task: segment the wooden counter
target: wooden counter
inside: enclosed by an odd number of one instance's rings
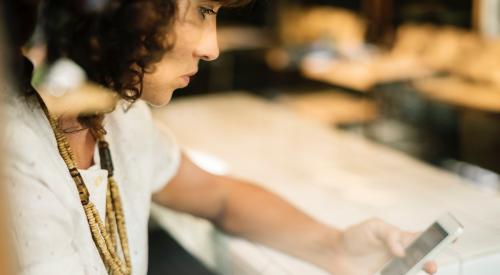
[[[281,195],[300,208],[323,222],[342,228],[370,217],[378,217],[408,230],[422,230],[442,214],[451,211],[465,225],[465,233],[454,248],[454,252],[448,251],[438,259],[441,267],[439,275],[458,274],[458,256],[464,261],[464,275],[497,275],[500,268],[500,196],[482,193],[455,176],[412,159],[402,154],[349,134],[328,128],[318,123],[298,117],[279,105],[241,93],[187,99],[176,101],[154,113],[160,123],[167,124],[184,147],[204,153],[196,157],[198,162],[243,178],[252,180]],[[258,245],[219,233],[207,222],[185,215],[154,207],[153,214],[162,226],[167,229],[189,250],[222,274],[297,274],[320,275],[325,273],[310,265]],[[206,156],[216,157],[219,161]]]

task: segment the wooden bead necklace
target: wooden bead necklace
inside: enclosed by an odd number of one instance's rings
[[[109,145],[104,138],[105,132],[101,130],[93,132],[98,142],[98,146],[101,165],[101,168],[108,171],[108,182],[106,196],[106,211],[105,224],[101,219],[97,209],[94,204],[90,201],[90,194],[77,167],[76,160],[68,141],[64,134],[58,126],[57,118],[51,115],[46,105],[40,95],[36,94],[43,110],[48,120],[56,138],[58,150],[66,165],[79,193],[80,200],[86,216],[93,240],[96,245],[102,260],[110,275],[131,275],[132,271],[126,227],[125,222],[125,218],[118,186],[113,177],[114,170]],[[123,260],[118,254],[116,235],[118,235],[123,256]]]

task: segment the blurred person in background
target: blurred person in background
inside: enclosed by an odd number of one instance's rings
[[[7,128],[8,178],[15,238],[21,274],[147,274],[147,225],[151,200],[163,206],[207,219],[224,232],[258,242],[314,264],[334,274],[373,274],[393,255],[402,256],[406,246],[415,235],[402,231],[380,220],[372,220],[341,230],[324,225],[301,212],[285,201],[253,184],[238,179],[210,174],[193,164],[181,151],[172,137],[156,128],[147,104],[158,106],[167,105],[175,89],[186,87],[197,71],[199,61],[214,61],[219,55],[216,28],[216,15],[220,8],[247,5],[247,0],[204,1],[200,0],[131,0],[91,1],[46,0],[42,6],[42,19],[49,64],[67,57],[84,69],[89,79],[116,92],[116,96],[121,99],[111,112],[52,115],[43,99],[30,84],[32,66],[21,54],[21,48],[32,31],[37,5],[27,5],[21,16],[10,16],[8,25],[17,42],[19,81],[22,93],[9,99]],[[437,267],[429,263],[425,269],[431,274]]]
[[[12,266],[13,262],[12,255],[12,248],[8,232],[8,211],[6,211],[6,196],[4,188],[4,170],[3,168],[4,156],[0,156],[0,275],[12,275]],[[0,83],[4,84],[10,82],[8,75],[5,69],[5,61],[7,56],[9,56],[9,48],[4,41],[4,22],[0,21]],[[3,136],[4,118],[3,108],[5,92],[2,86],[0,93],[0,149],[3,151],[4,142],[1,138]],[[0,15],[3,11],[3,6],[0,4]]]

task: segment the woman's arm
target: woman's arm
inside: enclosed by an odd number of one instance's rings
[[[404,250],[400,240],[409,239],[409,235],[391,226],[376,220],[370,221],[343,231],[327,226],[313,219],[277,196],[253,184],[232,178],[213,175],[204,171],[191,162],[187,157],[183,156],[179,171],[172,181],[162,190],[153,196],[154,201],[166,207],[210,220],[219,228],[227,233],[261,243],[312,263],[324,269],[337,274],[371,274],[375,271],[393,254],[402,254]]]

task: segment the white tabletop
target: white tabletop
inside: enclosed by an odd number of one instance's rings
[[[279,194],[307,213],[326,223],[342,228],[371,217],[378,217],[408,230],[422,230],[445,212],[452,212],[465,226],[465,232],[453,248],[445,251],[438,261],[440,268],[439,275],[459,274],[459,259],[462,259],[463,274],[476,275],[500,275],[500,196],[483,193],[451,174],[422,163],[395,151],[373,143],[354,135],[326,127],[318,123],[299,117],[279,105],[242,93],[232,93],[223,95],[199,97],[179,100],[154,113],[159,122],[167,124],[177,137],[180,144],[190,149],[195,160],[211,169],[228,170],[230,174],[254,181]],[[220,234],[207,222],[181,214],[154,207],[153,214],[162,226],[166,228],[189,250],[222,274],[299,274],[318,275],[326,273],[307,264],[261,246]]]

